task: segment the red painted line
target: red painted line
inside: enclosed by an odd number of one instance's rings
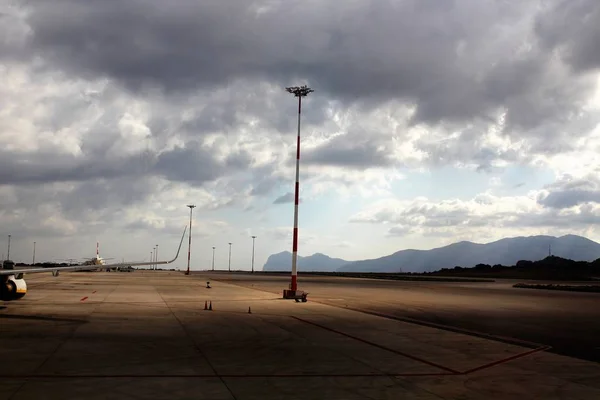
[[[6,374],[0,375],[1,379],[37,379],[60,378],[67,379],[90,378],[185,378],[300,378],[321,377],[325,378],[334,377],[390,377],[413,376],[428,376],[455,375],[451,373],[388,373],[360,374],[321,374],[316,373],[312,374],[217,374],[219,375],[211,374],[123,374],[119,375],[77,374],[65,374],[61,375],[43,374]]]
[[[468,374],[488,368],[501,364],[520,358],[539,352],[547,350],[551,348],[551,346],[546,346],[535,349],[521,353],[493,362],[484,365],[462,372],[462,374]]]
[[[408,358],[446,371],[451,374],[460,374],[460,372],[433,362],[393,349],[378,344],[343,332],[327,327],[311,321],[305,320],[299,317],[291,316],[293,318],[302,322],[316,326],[321,328],[344,336],[370,345]]]
[[[79,301],[86,301],[84,300],[88,299],[87,295],[86,297],[84,297]]]

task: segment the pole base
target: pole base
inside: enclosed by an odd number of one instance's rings
[[[296,302],[302,301],[303,302],[307,302],[307,297],[308,293],[300,290],[294,290],[284,289],[283,292],[283,299],[292,299],[296,300]]]

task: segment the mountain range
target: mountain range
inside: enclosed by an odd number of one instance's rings
[[[551,254],[560,257],[577,261],[592,261],[600,258],[600,244],[581,236],[569,235],[558,237],[542,235],[537,236],[506,238],[485,244],[462,241],[445,246],[428,250],[406,249],[380,258],[355,261],[349,261],[337,258],[331,258],[324,254],[318,253],[305,257],[298,256],[298,271],[349,272],[429,272],[438,270],[442,268],[451,268],[458,266],[469,268],[481,263],[492,265],[498,264],[507,265],[514,265],[520,260],[527,260],[534,261],[542,259]],[[270,256],[263,267],[263,271],[290,271],[292,254],[287,250]]]

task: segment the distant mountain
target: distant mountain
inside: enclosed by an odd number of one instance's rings
[[[375,259],[356,261],[340,267],[338,272],[428,272],[458,266],[469,268],[479,264],[491,264],[514,265],[520,260],[527,260],[534,261],[543,259],[548,256],[550,247],[552,255],[577,261],[592,261],[600,258],[600,244],[581,236],[569,235],[558,237],[540,235],[538,236],[507,238],[485,244],[481,244],[464,241],[442,247],[429,250],[403,250],[387,256]]]
[[[304,257],[298,256],[297,267],[299,271],[312,272],[316,271],[329,272],[335,271],[340,267],[349,263],[349,261],[336,258],[332,258],[320,253],[316,253],[312,255]],[[283,252],[271,255],[263,267],[263,271],[291,271],[292,254],[288,250]]]

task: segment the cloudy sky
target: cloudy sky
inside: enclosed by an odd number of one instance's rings
[[[595,0],[538,1],[478,0],[182,0],[167,2],[160,0],[14,0],[0,4],[0,245],[4,254],[8,235],[12,234],[11,259],[30,262],[33,242],[37,242],[37,261],[93,256],[97,240],[103,256],[137,260],[148,259],[153,246],[159,243],[159,255],[172,256],[190,215],[186,204],[194,203],[192,269],[208,268],[216,245],[216,268],[227,267],[228,242],[232,242],[232,268],[250,269],[253,234],[256,238],[256,267],[260,269],[270,254],[291,249],[297,100],[283,89],[287,86],[309,84],[315,91],[303,102],[299,255],[319,252],[351,260],[382,256],[404,248],[428,249],[461,240],[485,242],[508,236],[574,233],[600,241],[600,173],[597,159],[600,149],[600,4]],[[184,268],[187,259],[183,253],[175,266]]]

